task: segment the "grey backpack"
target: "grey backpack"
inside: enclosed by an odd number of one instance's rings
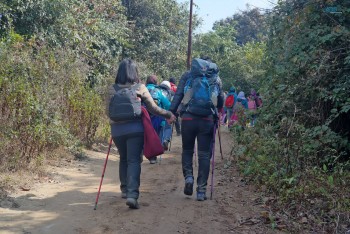
[[[113,86],[115,93],[112,97],[109,104],[109,118],[115,122],[128,121],[137,119],[141,119],[141,99],[137,96],[136,91],[140,86],[140,84],[136,84],[129,87],[123,88],[119,87],[116,83]]]

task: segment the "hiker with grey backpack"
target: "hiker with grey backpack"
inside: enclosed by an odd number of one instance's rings
[[[107,112],[110,119],[111,133],[113,141],[117,147],[120,155],[119,168],[120,187],[123,198],[127,199],[126,203],[131,209],[139,209],[138,199],[139,197],[140,177],[141,172],[142,152],[144,149],[146,127],[143,123],[143,108],[141,104],[142,101],[150,113],[161,116],[171,123],[175,121],[175,117],[172,113],[157,106],[145,85],[140,83],[137,65],[132,59],[125,59],[120,63],[114,84],[109,87],[107,102]],[[95,208],[97,204],[97,196]]]
[[[206,193],[210,167],[210,161],[213,154],[216,127],[218,123],[218,113],[223,107],[224,98],[221,81],[218,75],[218,68],[216,64],[211,61],[207,56],[200,59],[196,58],[192,60],[191,70],[184,73],[181,78],[169,110],[173,113],[177,115],[177,109],[181,103],[180,115],[182,120],[181,124],[182,134],[182,167],[185,180],[184,194],[191,196],[193,193],[194,180],[193,171],[193,159],[195,142],[197,139],[198,164],[197,191],[197,195],[196,200],[203,201],[207,199]]]

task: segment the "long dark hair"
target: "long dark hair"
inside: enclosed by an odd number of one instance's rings
[[[136,62],[130,59],[124,59],[119,65],[115,81],[116,84],[122,84],[131,83],[131,84],[140,82],[137,65]]]

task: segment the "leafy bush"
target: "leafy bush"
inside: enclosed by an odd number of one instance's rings
[[[266,57],[267,71],[266,75],[261,81],[261,91],[264,95],[264,106],[259,116],[257,126],[242,132],[237,136],[239,145],[244,145],[243,152],[238,158],[241,169],[247,177],[261,184],[265,184],[269,190],[279,196],[280,205],[287,206],[292,212],[291,217],[296,217],[299,211],[308,212],[317,218],[311,223],[315,230],[343,231],[348,221],[350,195],[350,127],[349,122],[350,116],[349,105],[350,77],[349,48],[350,35],[347,29],[350,25],[350,7],[347,1],[337,1],[337,7],[341,13],[331,14],[324,9],[333,5],[333,1],[294,1],[280,1],[278,6],[272,12],[271,31],[267,44]],[[318,219],[329,219],[321,225]],[[317,202],[319,198],[323,204]]]
[[[75,154],[81,154],[81,145],[90,146],[97,137],[101,140],[109,137],[110,133],[107,119],[105,117],[103,101],[106,87],[110,82],[120,60],[125,57],[131,57],[139,62],[142,79],[153,72],[163,79],[168,79],[170,75],[174,76],[182,74],[184,68],[185,54],[181,49],[186,47],[187,24],[187,8],[175,1],[159,1],[141,0],[129,2],[114,0],[89,1],[79,0],[39,0],[37,1],[1,1],[0,6],[0,89],[3,98],[0,102],[1,114],[0,124],[1,168],[15,170],[37,161],[39,165],[44,160],[46,153],[62,145]]]
[[[25,43],[21,36],[14,33],[0,43],[0,61],[2,65],[0,69],[0,86],[1,94],[4,98],[0,102],[1,117],[0,121],[2,145],[1,164],[13,170],[27,165],[42,153],[60,146],[69,146],[79,139],[87,145],[92,143],[99,121],[99,117],[101,110],[101,98],[96,92],[86,87],[85,78],[88,68],[71,54],[64,50],[54,51],[44,45],[37,46],[34,38]]]

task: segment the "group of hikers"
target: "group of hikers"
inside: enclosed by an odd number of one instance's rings
[[[237,125],[245,128],[246,126],[250,127],[254,127],[257,117],[257,110],[262,107],[262,99],[259,93],[256,92],[255,89],[251,89],[250,95],[246,98],[244,91],[240,91],[237,95],[235,86],[231,86],[228,92],[224,91],[225,99],[223,111],[221,114],[220,124],[230,127]]]
[[[172,127],[174,123],[178,137],[182,135],[182,168],[184,179],[184,194],[189,196],[193,194],[194,181],[193,164],[194,151],[197,150],[198,164],[196,198],[199,202],[207,199],[206,193],[212,155],[215,142],[216,125],[227,123],[231,126],[235,121],[235,115],[239,117],[239,102],[244,109],[249,109],[249,102],[244,96],[243,92],[236,93],[233,86],[226,95],[222,88],[222,83],[218,74],[219,70],[216,64],[207,56],[199,58],[194,58],[191,63],[191,69],[185,72],[180,79],[177,87],[175,78],[163,81],[159,84],[156,76],[152,75],[148,77],[145,84],[141,83],[136,62],[130,59],[124,59],[119,65],[114,85],[110,86],[107,102],[108,115],[110,120],[112,138],[119,152],[120,157],[119,166],[119,172],[121,196],[126,199],[126,204],[133,209],[139,209],[138,203],[141,168],[144,146],[147,136],[147,129],[142,119],[146,109],[150,117],[154,129],[158,136],[164,150],[168,150],[172,135]],[[148,158],[151,164],[157,163],[157,156]],[[226,105],[232,99],[230,95],[234,95],[232,106]],[[252,92],[251,97],[256,101],[257,94]],[[181,116],[181,128],[179,121]]]

